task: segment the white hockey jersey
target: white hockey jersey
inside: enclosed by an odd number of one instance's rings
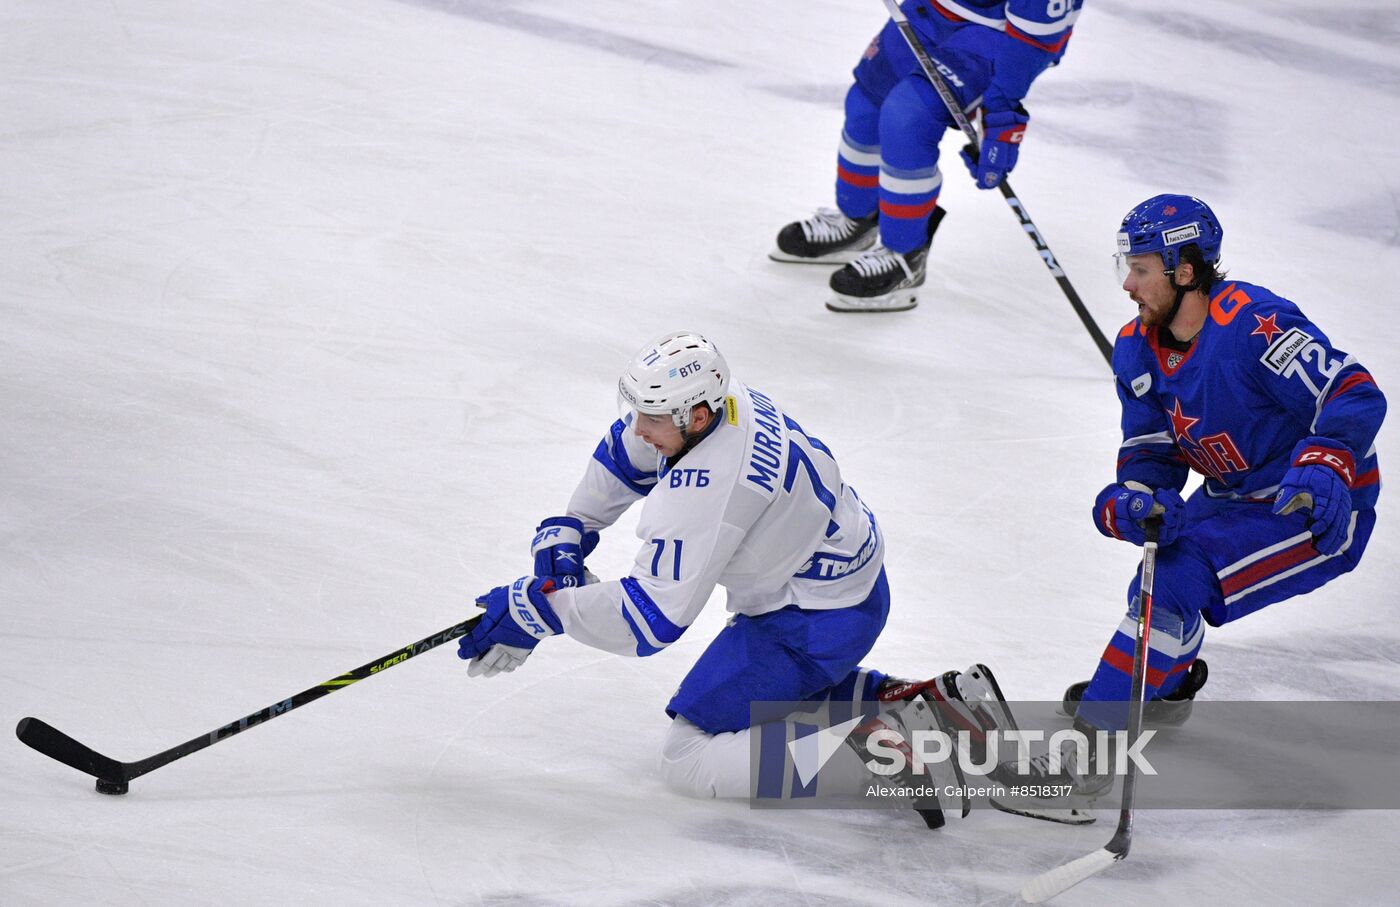
[[[836,609],[858,604],[868,596],[883,565],[884,545],[874,516],[845,481],[831,452],[762,393],[731,380],[725,406],[714,428],[672,468],[621,419],[601,442],[569,504],[568,515],[580,519],[588,531],[608,527],[635,501],[646,498],[636,534],[643,541],[629,577],[555,592],[548,597],[567,634],[588,645],[620,654],[649,656],[675,641],[699,614],[717,583],[727,589],[729,611],[756,616],[795,604],[804,609]]]

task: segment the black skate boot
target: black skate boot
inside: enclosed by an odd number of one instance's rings
[[[778,235],[775,248],[768,254],[772,260],[784,262],[838,264],[849,262],[874,244],[877,238],[878,214],[854,220],[837,209],[822,208],[811,218],[786,225]]]
[[[1164,698],[1155,698],[1146,703],[1143,710],[1143,723],[1145,727],[1160,728],[1179,727],[1190,717],[1194,696],[1205,684],[1208,678],[1208,668],[1205,660],[1197,658],[1193,663],[1178,688]],[[1070,717],[1075,717],[1089,681],[1082,681],[1071,685],[1063,695],[1061,712]]]
[[[879,244],[832,275],[829,285],[835,295],[825,304],[829,310],[840,312],[891,312],[911,309],[917,305],[917,288],[924,283],[927,258],[933,236],[945,214],[944,208],[938,207],[931,213],[929,224],[929,244],[906,253],[897,253]]]

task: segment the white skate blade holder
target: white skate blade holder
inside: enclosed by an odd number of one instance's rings
[[[831,311],[845,313],[878,313],[907,311],[917,306],[917,287],[904,287],[882,296],[866,297],[856,297],[835,293],[826,301],[826,307]]]
[[[776,262],[824,265],[844,265],[859,257],[866,251],[872,243],[867,242],[859,246],[854,246],[832,252],[822,256],[808,257],[795,256],[784,252],[775,245],[768,253],[769,259]]]

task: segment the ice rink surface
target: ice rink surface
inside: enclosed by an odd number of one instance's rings
[[[614,409],[613,383],[628,354],[656,333],[681,326],[709,334],[743,378],[773,396],[822,437],[884,525],[895,610],[869,664],[918,677],[985,660],[1013,699],[1051,698],[1089,672],[1120,615],[1137,553],[1099,537],[1087,517],[1094,494],[1113,476],[1119,411],[1104,364],[997,193],[978,193],[945,141],[945,221],[916,311],[873,317],[824,310],[826,269],[774,264],[765,255],[779,226],[828,203],[847,73],[885,16],[876,0],[803,3],[435,0],[57,3],[13,0],[0,8],[0,646],[0,701],[6,722],[34,714],[118,759],[139,759],[462,620],[474,595],[523,573],[535,522],[561,510]],[[514,676],[472,680],[449,647],[134,782],[127,798],[98,797],[89,779],[8,739],[0,745],[0,904],[1010,904],[1025,878],[1105,843],[1113,821],[1076,829],[986,812],[934,834],[903,812],[753,812],[743,803],[686,801],[665,791],[654,769],[670,692],[725,619],[720,592],[696,625],[664,654],[639,662],[552,639]],[[1088,0],[1063,66],[1041,77],[1026,103],[1033,117],[1013,183],[1097,320],[1110,334],[1134,315],[1110,268],[1117,224],[1129,206],[1162,190],[1199,194],[1221,215],[1230,273],[1294,299],[1397,400],[1400,366],[1394,294],[1400,279],[1400,11],[1393,1],[1220,0],[1181,11],[1120,0]],[[1131,858],[1056,903],[1390,904],[1400,886],[1400,816],[1391,811],[1143,813]],[[1383,494],[1380,521],[1361,569],[1320,591],[1207,634],[1211,699],[1400,699],[1400,532]],[[624,518],[590,563],[605,578],[625,571],[637,545]],[[1400,456],[1400,420],[1392,414],[1378,441],[1384,470]]]

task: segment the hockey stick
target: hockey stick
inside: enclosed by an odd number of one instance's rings
[[[1094,320],[1057,261],[1042,234],[1032,220],[1027,210],[1011,188],[1007,179],[1003,178],[998,187],[1050,272],[1054,277],[1087,331],[1105,359],[1111,364],[1112,346]],[[924,73],[937,91],[954,120],[970,142],[968,151],[975,161],[980,145],[980,138],[941,73],[952,71],[931,59],[896,0],[883,0],[899,30],[917,59]]]
[[[96,778],[96,790],[108,794],[125,794],[131,780],[352,684],[381,672],[413,657],[466,634],[482,618],[473,617],[277,703],[157,754],[134,762],[121,762],[96,752],[37,718],[25,717],[17,724],[16,734],[20,741],[49,757]]]
[[[1135,760],[1129,758],[1124,779],[1119,821],[1115,834],[1103,848],[1052,869],[1028,881],[1021,890],[1022,900],[1032,904],[1043,903],[1127,857],[1131,845],[1134,797],[1137,775]],[[1153,584],[1161,517],[1151,515],[1146,521],[1141,572],[1140,605],[1135,644],[1127,743],[1130,752],[1141,734],[1149,635],[1153,598]]]

